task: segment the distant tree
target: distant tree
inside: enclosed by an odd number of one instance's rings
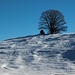
[[[44,35],[45,33],[42,29],[40,32],[41,35]]]
[[[63,32],[61,31],[66,31],[67,30],[67,26],[65,26],[63,25],[67,23],[65,22],[63,14],[59,11],[57,10],[48,10],[44,12],[43,12],[40,17],[40,21],[39,24],[38,29],[43,29],[47,30],[47,34],[55,34]]]

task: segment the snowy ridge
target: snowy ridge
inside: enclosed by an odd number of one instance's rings
[[[56,34],[52,35],[38,35],[23,37],[11,39],[0,42],[0,75],[75,75],[75,34]]]

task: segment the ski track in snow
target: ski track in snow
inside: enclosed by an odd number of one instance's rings
[[[18,38],[10,39],[0,42],[0,75],[75,75],[75,55],[73,55],[75,52],[75,34],[56,34],[52,35],[38,35],[23,37]],[[73,52],[70,52],[71,51]]]

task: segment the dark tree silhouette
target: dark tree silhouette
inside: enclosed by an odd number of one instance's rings
[[[61,31],[66,31],[67,30],[67,26],[65,26],[63,25],[67,23],[65,22],[63,14],[59,11],[57,10],[48,10],[44,12],[43,12],[40,17],[40,21],[39,24],[38,29],[44,29],[48,31],[47,34],[55,34],[63,32]]]

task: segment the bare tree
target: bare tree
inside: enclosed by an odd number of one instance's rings
[[[43,12],[40,17],[40,21],[39,24],[38,29],[44,29],[48,31],[47,34],[55,34],[63,32],[61,31],[66,31],[67,30],[67,26],[65,26],[63,25],[67,23],[65,22],[63,14],[59,11],[57,10],[48,10],[44,12]]]

